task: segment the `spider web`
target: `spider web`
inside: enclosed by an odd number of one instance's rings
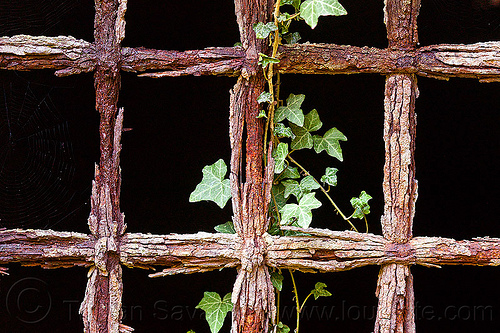
[[[52,88],[41,86],[23,80],[12,80],[2,83],[0,101],[0,227],[14,228],[19,227],[51,227],[67,218],[79,208],[74,209],[73,201],[78,196],[72,185],[76,168],[68,122],[60,115],[51,99]]]
[[[76,7],[79,1],[75,0],[0,0],[0,33],[2,36],[9,35],[21,34],[42,35],[47,33],[59,23],[66,14]]]

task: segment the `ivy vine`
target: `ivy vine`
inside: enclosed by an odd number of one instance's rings
[[[365,216],[371,211],[368,202],[371,198],[365,191],[350,200],[354,212],[348,216],[343,213],[330,195],[330,189],[337,185],[337,168],[328,166],[319,181],[291,155],[296,151],[304,149],[312,149],[318,154],[324,152],[338,161],[344,161],[340,141],[347,141],[347,137],[335,126],[319,134],[323,126],[318,111],[314,109],[305,114],[302,108],[306,95],[290,93],[285,102],[280,99],[280,90],[281,78],[273,66],[279,62],[279,46],[284,43],[291,44],[297,43],[301,38],[299,33],[289,31],[292,21],[303,20],[313,29],[317,26],[319,17],[329,15],[338,16],[348,14],[338,0],[276,0],[272,22],[257,22],[252,26],[258,39],[268,39],[272,47],[270,54],[259,53],[259,64],[262,68],[267,84],[267,91],[262,92],[256,101],[263,107],[258,116],[266,120],[264,135],[264,153],[268,145],[272,145],[272,156],[275,163],[274,176],[269,214],[271,221],[268,231],[270,235],[280,235],[293,236],[301,233],[291,231],[281,230],[281,226],[295,226],[307,229],[312,222],[312,211],[323,204],[315,197],[318,191],[324,194],[336,213],[349,225],[351,230],[358,231],[351,219],[364,219],[366,233],[369,225]],[[206,200],[215,202],[222,209],[231,197],[230,182],[226,177],[227,169],[226,163],[222,159],[203,168],[203,178],[189,198],[190,202]],[[212,333],[217,333],[221,328],[226,315],[232,308],[230,293],[221,298],[218,293],[206,292],[197,307],[205,311],[207,321]],[[297,319],[295,332],[298,333],[300,313],[309,297],[331,296],[324,283],[318,282],[313,290],[300,302],[297,288],[292,270],[289,270],[293,288]],[[284,278],[280,269],[271,272],[271,281],[277,292],[278,306]],[[236,233],[232,221],[214,227],[216,231],[224,233]],[[291,329],[279,319],[279,309],[273,332],[288,333]]]

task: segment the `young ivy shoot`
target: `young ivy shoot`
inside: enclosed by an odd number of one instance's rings
[[[265,119],[264,152],[271,146],[274,163],[274,177],[268,215],[271,221],[267,232],[272,235],[292,236],[305,234],[296,228],[307,228],[312,224],[313,216],[312,211],[323,204],[316,196],[320,191],[333,208],[332,221],[338,220],[338,216],[354,231],[359,231],[351,220],[356,219],[364,220],[365,230],[369,231],[366,216],[370,211],[369,201],[372,197],[363,191],[358,197],[353,197],[350,202],[354,211],[349,215],[344,214],[340,209],[329,192],[330,188],[337,185],[337,174],[338,170],[335,166],[327,167],[324,174],[317,178],[292,156],[296,150],[309,149],[319,154],[323,152],[338,161],[343,161],[341,141],[347,141],[347,137],[335,127],[324,130],[318,111],[314,109],[305,114],[302,108],[306,95],[290,93],[285,102],[280,99],[280,75],[274,71],[274,65],[280,63],[278,49],[282,43],[295,44],[301,39],[299,33],[290,31],[292,21],[304,20],[313,30],[316,26],[320,16],[333,15],[333,16],[346,15],[347,12],[338,0],[278,0],[275,4],[272,22],[257,22],[252,26],[258,39],[268,39],[272,50],[270,54],[259,53],[259,64],[262,68],[267,84],[267,89],[261,93],[257,100],[262,108],[257,117]],[[231,197],[230,182],[226,177],[227,166],[221,158],[216,163],[203,167],[203,178],[189,198],[190,202],[206,200],[215,202],[222,209]],[[221,329],[225,316],[231,310],[230,293],[221,298],[219,294],[212,292],[206,292],[198,307],[204,310],[211,332],[216,333]],[[289,271],[293,287],[297,319],[295,332],[298,333],[300,313],[306,301],[312,296],[316,299],[321,296],[331,296],[324,283],[318,282],[301,303],[299,297],[292,270]],[[271,271],[271,280],[279,296],[284,278],[280,270]],[[235,233],[234,224],[230,221],[215,227],[216,232]],[[285,333],[291,331],[288,326],[276,318],[272,332]],[[294,230],[287,230],[286,226],[294,226]]]

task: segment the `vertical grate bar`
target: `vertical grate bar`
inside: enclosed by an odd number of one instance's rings
[[[396,243],[406,243],[412,238],[412,227],[417,195],[417,183],[415,179],[415,162],[414,158],[416,127],[415,101],[418,95],[416,76],[412,74],[397,74],[386,76],[384,126],[385,158],[383,190],[385,202],[384,213],[381,219],[383,234],[386,239]],[[376,293],[379,300],[374,332],[379,333],[405,332],[410,333],[415,332],[413,279],[409,266],[398,264],[383,265],[379,274]],[[418,41],[417,26],[416,21],[420,6],[420,0],[401,1],[397,0],[385,0],[385,19],[390,49],[414,49]]]
[[[241,75],[231,92],[230,115],[230,128],[232,155],[231,160],[231,188],[234,212],[234,224],[238,235],[242,238],[241,263],[233,290],[232,299],[234,305],[232,327],[232,333],[253,332],[268,332],[270,323],[275,317],[274,291],[265,259],[266,246],[262,237],[267,229],[267,207],[274,169],[269,165],[265,168],[263,164],[263,121],[257,118],[259,107],[256,99],[264,89],[265,80],[258,64],[258,52],[266,53],[268,41],[257,39],[252,24],[269,21],[273,6],[273,0],[235,0],[235,9],[242,44],[247,56]],[[246,131],[246,142],[242,135]],[[242,150],[244,144],[246,149]]]
[[[123,117],[123,108],[118,112],[117,105],[121,80],[120,71],[121,57],[120,44],[124,36],[126,0],[96,0],[95,5],[96,11],[94,28],[95,46],[97,57],[97,62],[94,75],[96,95],[96,108],[100,115],[100,164],[96,165],[91,198],[91,211],[88,222],[92,235],[96,239],[95,248],[94,268],[90,272],[85,297],[80,309],[82,314],[86,333],[103,332],[116,333],[127,330],[120,323],[122,315],[121,311],[122,301],[122,271],[119,254],[119,237],[125,233],[124,216],[120,211],[120,191],[121,179],[119,163],[120,145]]]

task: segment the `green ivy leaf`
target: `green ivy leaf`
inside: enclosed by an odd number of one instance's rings
[[[301,38],[300,33],[296,32],[292,32],[294,33],[290,33],[283,36],[283,38],[286,42],[288,44],[293,44],[298,43],[298,42]]]
[[[279,184],[272,186],[272,194],[271,201],[269,207],[269,214],[272,219],[269,227],[267,232],[271,235],[277,235],[281,234],[280,224],[279,223],[280,219],[280,215],[279,211],[283,208],[287,201],[284,196],[284,187],[280,182]]]
[[[350,202],[355,211],[352,216],[354,218],[363,219],[366,214],[367,216],[370,212],[370,207],[368,203],[368,201],[373,198],[363,190],[358,198],[355,197],[351,198]]]
[[[280,291],[282,290],[283,280],[284,278],[282,274],[278,271],[274,271],[270,273],[270,278],[273,285],[278,291]]]
[[[332,295],[330,292],[325,289],[323,289],[327,287],[326,283],[318,282],[315,284],[315,288],[310,292],[312,293],[316,301],[319,297],[324,296],[322,297],[327,297]]]
[[[313,30],[317,26],[319,16],[333,15],[336,16],[345,15],[348,13],[343,6],[336,0],[306,0],[301,4],[300,9],[300,15]]]
[[[253,30],[255,31],[257,39],[263,39],[267,38],[272,31],[276,31],[278,29],[274,23],[275,22],[269,22],[265,24],[261,22],[259,22],[253,25]]]
[[[300,7],[301,0],[283,0],[280,2],[280,6],[287,5],[291,5],[296,9],[294,10],[298,11]]]
[[[288,179],[288,178],[292,179],[296,179],[301,177],[297,167],[293,167],[289,166],[279,175],[278,179]]]
[[[290,19],[291,15],[289,13],[283,12],[285,13],[280,13],[280,15],[278,17],[278,22],[282,22],[287,21]]]
[[[320,187],[320,186],[314,179],[310,174],[302,179],[300,185],[302,192],[309,192],[313,190],[321,188]]]
[[[269,214],[272,218],[270,225],[267,231],[268,234],[274,236],[281,235],[281,230],[280,226],[278,222],[278,218],[276,216],[277,212],[273,211]]]
[[[343,141],[347,141],[347,139],[337,128],[333,128],[328,130],[323,137],[317,135],[313,136],[314,146],[316,152],[319,153],[325,150],[331,156],[336,158],[341,161],[343,161],[342,151],[340,145],[339,140]]]
[[[236,232],[232,221],[231,221],[226,222],[226,223],[218,225],[214,227],[215,230],[220,233],[235,234]]]
[[[242,43],[240,42],[236,42],[236,44],[235,42],[233,46],[235,47],[239,47],[237,46],[242,47]]]
[[[320,180],[321,182],[326,183],[331,186],[336,186],[337,184],[337,177],[336,173],[338,172],[338,169],[336,168],[327,167],[325,171],[325,175],[322,176]]]
[[[294,180],[286,180],[282,181],[283,186],[285,186],[285,190],[284,195],[286,199],[292,194],[299,200],[305,194],[309,193],[313,190],[320,188],[320,185],[315,181],[313,177],[309,175],[303,178],[300,183]]]
[[[319,130],[322,126],[323,124],[320,119],[318,113],[316,109],[314,109],[306,115],[304,121],[304,128],[310,132],[313,132]]]
[[[305,114],[304,121],[304,125],[300,127],[293,124],[290,124],[291,129],[295,136],[296,137],[292,140],[291,147],[292,149],[297,150],[306,148],[309,149],[313,147],[313,138],[310,132],[317,131],[322,127],[322,123],[319,118],[318,112],[314,109],[306,115]]]
[[[310,193],[303,195],[298,204],[288,204],[283,207],[282,214],[281,225],[289,225],[295,223],[300,227],[305,228],[309,227],[312,219],[312,214],[311,210],[317,208],[321,206],[321,202],[315,198],[315,193]]]
[[[305,95],[301,94],[298,95],[290,94],[286,101],[288,105],[284,106],[281,106],[276,110],[275,119],[276,122],[280,122],[285,119],[287,119],[291,122],[298,126],[304,126],[304,116],[303,112],[300,108],[305,98]]]
[[[268,64],[273,63],[278,63],[280,62],[279,59],[268,56],[262,53],[259,53],[259,59],[258,64],[260,65],[264,68],[266,68]]]
[[[300,186],[299,182],[295,180],[288,179],[281,182],[285,188],[284,196],[287,198],[292,194],[298,199],[301,195],[300,190]]]
[[[284,324],[280,321],[277,325],[276,329],[276,333],[288,333],[290,332],[290,328],[286,325]]]
[[[191,330],[190,330],[186,333],[195,333],[195,331]]]
[[[272,157],[274,158],[275,162],[275,173],[281,173],[286,167],[286,165],[285,160],[288,154],[288,144],[286,143],[279,143],[277,147],[273,150]]]
[[[283,184],[281,183],[272,187],[272,191],[271,210],[275,212],[275,206],[274,208],[275,202],[279,212],[283,208],[287,201],[284,195],[285,188]]]
[[[309,149],[313,147],[313,140],[312,136],[309,131],[308,131],[303,127],[295,126],[294,124],[290,124],[291,131],[293,132],[294,136],[294,137],[291,143],[291,149],[296,150],[305,149]]]
[[[218,161],[211,165],[205,166],[202,171],[203,175],[202,181],[197,186],[195,190],[191,194],[189,200],[191,202],[196,202],[205,200],[210,201],[214,201],[220,208],[224,207],[231,196],[230,183],[229,179],[224,179],[227,172],[227,167],[225,163],[221,158]]]
[[[259,96],[257,99],[258,104],[259,103],[263,103],[266,102],[271,103],[272,101],[272,96],[270,92],[263,91]]]
[[[279,138],[287,137],[292,139],[296,137],[295,136],[291,129],[288,127],[287,127],[282,123],[277,123],[275,126],[274,130],[274,134]]]
[[[258,116],[255,118],[267,118],[267,115],[265,110],[260,110]]]
[[[291,20],[289,20],[291,16],[290,14],[285,12],[286,13],[282,13],[278,16],[278,20],[279,24],[278,23],[279,29],[281,34],[285,34],[288,33],[288,30],[291,23]]]
[[[201,309],[205,311],[205,317],[210,327],[211,333],[216,333],[220,330],[223,325],[224,320],[228,312],[232,310],[233,306],[231,302],[231,293],[227,293],[222,300],[219,294],[215,292],[204,292],[204,297],[196,307]]]

